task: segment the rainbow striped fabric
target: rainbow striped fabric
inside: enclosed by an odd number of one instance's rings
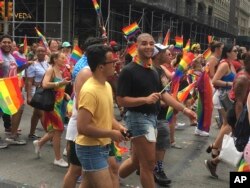
[[[26,64],[27,63],[27,59],[19,56],[17,53],[14,53],[12,54],[16,61],[17,65],[17,67],[20,67]]]
[[[39,37],[40,38],[42,43],[46,50],[47,48],[48,50],[48,44],[46,39],[44,35],[42,35],[42,33],[35,27],[36,32]]]
[[[137,48],[135,42],[134,44],[130,46],[127,50],[127,53],[131,55],[133,57],[135,57],[137,54]]]
[[[170,30],[169,28],[163,42],[163,45],[166,46],[169,44],[170,34]]]
[[[183,47],[183,51],[185,52],[189,52],[190,50],[190,40],[189,38],[186,44],[184,49]]]
[[[27,38],[25,34],[24,41],[23,40],[24,48],[23,46],[24,50],[24,54],[27,55],[28,51],[28,49]]]
[[[98,15],[100,14],[100,7],[98,3],[97,4],[97,0],[92,0],[92,2],[94,6],[95,10]]]
[[[80,50],[79,46],[75,45],[77,46],[74,46],[74,47],[71,54],[70,58],[70,62],[74,64],[75,65],[77,61],[81,58],[83,54],[81,48]]]
[[[243,159],[241,159],[238,170],[238,172],[250,172],[250,165]]]
[[[176,49],[182,50],[183,46],[183,37],[177,36],[175,38],[176,43],[175,46]]]
[[[209,57],[210,57],[212,53],[209,47],[208,49],[207,49],[203,52],[203,56],[206,61]]]
[[[127,147],[123,147],[118,144],[120,143],[114,142],[115,156],[117,159],[121,161],[122,159],[122,155],[127,152],[129,151]]]
[[[123,33],[125,34],[128,39],[129,39],[135,35],[140,32],[140,29],[137,23],[135,22],[131,24],[132,25],[127,26],[122,29]]]
[[[19,87],[19,82],[18,77],[8,77],[10,78],[6,78],[0,79],[0,89],[1,87],[0,94],[0,107],[4,113],[11,115],[15,114],[19,109],[23,103],[24,102],[22,97],[21,90]]]

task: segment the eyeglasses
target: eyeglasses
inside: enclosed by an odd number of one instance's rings
[[[102,63],[105,65],[113,63],[114,65],[116,63],[117,59],[111,61],[109,61]]]

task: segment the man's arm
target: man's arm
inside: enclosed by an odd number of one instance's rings
[[[191,110],[187,108],[181,103],[179,102],[170,95],[169,93],[165,92],[162,95],[162,100],[168,105],[174,108],[175,110],[183,112],[185,115],[193,119],[197,119],[196,113]]]
[[[96,138],[110,138],[115,141],[117,141],[119,142],[124,140],[125,139],[122,135],[120,131],[114,130],[109,130],[103,129],[96,127],[91,124],[92,116],[92,115],[89,111],[84,108],[80,108],[79,110],[78,108],[77,123],[77,129],[79,134],[82,134],[89,137]]]

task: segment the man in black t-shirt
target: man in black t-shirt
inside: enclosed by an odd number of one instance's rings
[[[178,102],[166,92],[161,92],[161,86],[158,74],[152,67],[152,57],[154,50],[154,45],[155,43],[153,38],[150,34],[142,33],[137,37],[137,49],[138,55],[134,57],[133,62],[124,67],[120,74],[118,81],[117,96],[117,101],[119,105],[128,108],[125,117],[126,125],[133,135],[132,142],[132,156],[121,164],[119,171],[119,176],[123,179],[140,167],[140,177],[141,183],[144,188],[154,188],[155,186],[153,174],[155,163],[155,152],[157,115],[160,108],[160,101],[161,97],[166,104],[174,107],[177,111],[181,111],[186,115],[192,118],[196,118],[196,114]]]

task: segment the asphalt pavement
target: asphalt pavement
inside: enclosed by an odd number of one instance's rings
[[[177,121],[182,122],[186,124],[180,129],[176,130],[176,142],[184,148],[180,149],[170,148],[167,152],[164,162],[164,169],[168,176],[172,181],[171,188],[214,188],[216,187],[225,188],[229,187],[229,171],[235,171],[235,168],[223,163],[219,164],[218,171],[219,179],[214,179],[210,177],[208,172],[204,165],[204,160],[210,157],[205,151],[207,146],[214,140],[218,131],[215,121],[213,121],[209,137],[202,137],[193,135],[194,127],[189,126],[189,121],[181,113]],[[48,142],[42,149],[42,157],[39,159],[36,158],[32,141],[27,138],[29,130],[32,110],[29,106],[25,106],[25,110],[22,119],[20,127],[22,131],[20,137],[27,140],[27,144],[23,146],[10,145],[8,148],[0,150],[0,188],[60,188],[67,169],[53,165],[54,155],[52,145]],[[121,186],[123,188],[137,188],[142,187],[139,180],[139,177],[135,173],[122,181]],[[5,136],[2,119],[0,120],[0,136],[3,138],[7,137]],[[41,126],[39,123],[36,133],[41,136],[44,134]],[[62,139],[62,152],[66,144],[65,132]],[[123,158],[127,158],[129,154],[127,152]]]

